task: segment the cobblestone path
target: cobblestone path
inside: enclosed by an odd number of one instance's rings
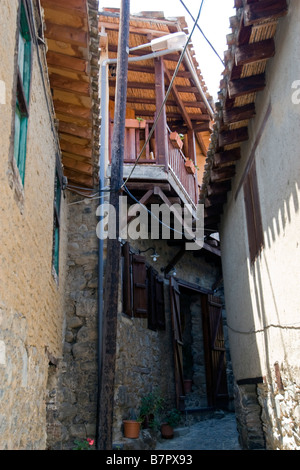
[[[236,426],[236,419],[234,413],[225,413],[217,417],[204,420],[189,426],[184,426],[176,429],[174,435],[174,439],[160,439],[157,444],[156,450],[241,450],[238,440],[238,434]]]

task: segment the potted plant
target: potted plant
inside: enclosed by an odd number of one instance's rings
[[[172,144],[174,148],[180,149],[181,150],[183,146],[183,142],[181,136],[176,132],[172,132],[169,137]]]
[[[160,395],[157,390],[142,397],[140,410],[139,414],[139,418],[142,422],[144,428],[150,428],[155,429],[159,428],[159,422],[158,417],[163,409],[164,399]]]
[[[124,436],[125,438],[136,439],[139,437],[141,422],[140,418],[137,418],[135,412],[131,411],[129,419],[124,419],[123,422],[123,428]]]
[[[164,421],[161,425],[161,434],[163,438],[168,439],[172,439],[174,436],[174,429],[180,422],[181,418],[181,414],[179,410],[175,408],[171,410],[167,412],[166,412]]]
[[[185,162],[185,166],[187,173],[191,174],[195,174],[196,168],[194,163],[191,159],[187,158]]]

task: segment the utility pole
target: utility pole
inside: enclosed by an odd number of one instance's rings
[[[130,0],[121,0],[120,21],[116,87],[115,102],[114,125],[112,141],[110,195],[110,204],[115,209],[117,225],[115,239],[107,238],[107,256],[105,274],[103,320],[103,337],[101,394],[101,403],[98,429],[97,450],[112,450],[113,415],[114,399],[114,387],[116,352],[118,301],[120,270],[121,247],[119,239],[119,203],[120,189],[123,182],[123,172],[125,125],[129,44]]]

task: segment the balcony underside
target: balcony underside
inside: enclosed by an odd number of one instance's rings
[[[195,211],[196,207],[195,203],[170,167],[167,173],[164,165],[150,164],[139,164],[135,166],[132,164],[124,164],[123,171],[124,182],[130,175],[130,180],[125,184],[134,195],[142,193],[154,187],[160,187],[168,198],[173,202],[179,203],[182,205],[191,205],[191,212]],[[107,170],[107,176],[109,179],[111,172],[111,167],[109,166]],[[133,167],[134,169],[132,174]]]

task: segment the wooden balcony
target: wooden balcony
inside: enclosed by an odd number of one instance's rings
[[[166,131],[167,151],[163,158],[161,157],[160,144],[157,140],[155,130],[148,142],[148,139],[154,120],[126,119],[125,128],[124,155],[124,178],[126,178],[131,170],[136,165],[133,173],[131,179],[141,186],[151,181],[155,184],[169,184],[172,190],[173,195],[179,196],[182,203],[191,204],[194,209],[199,199],[199,188],[196,168],[194,166],[194,173],[190,168],[191,161],[184,153],[184,146],[182,141],[182,148],[174,142],[173,144],[171,138],[176,133],[172,133],[167,125]],[[113,134],[113,123],[111,120],[110,131],[110,144]]]

